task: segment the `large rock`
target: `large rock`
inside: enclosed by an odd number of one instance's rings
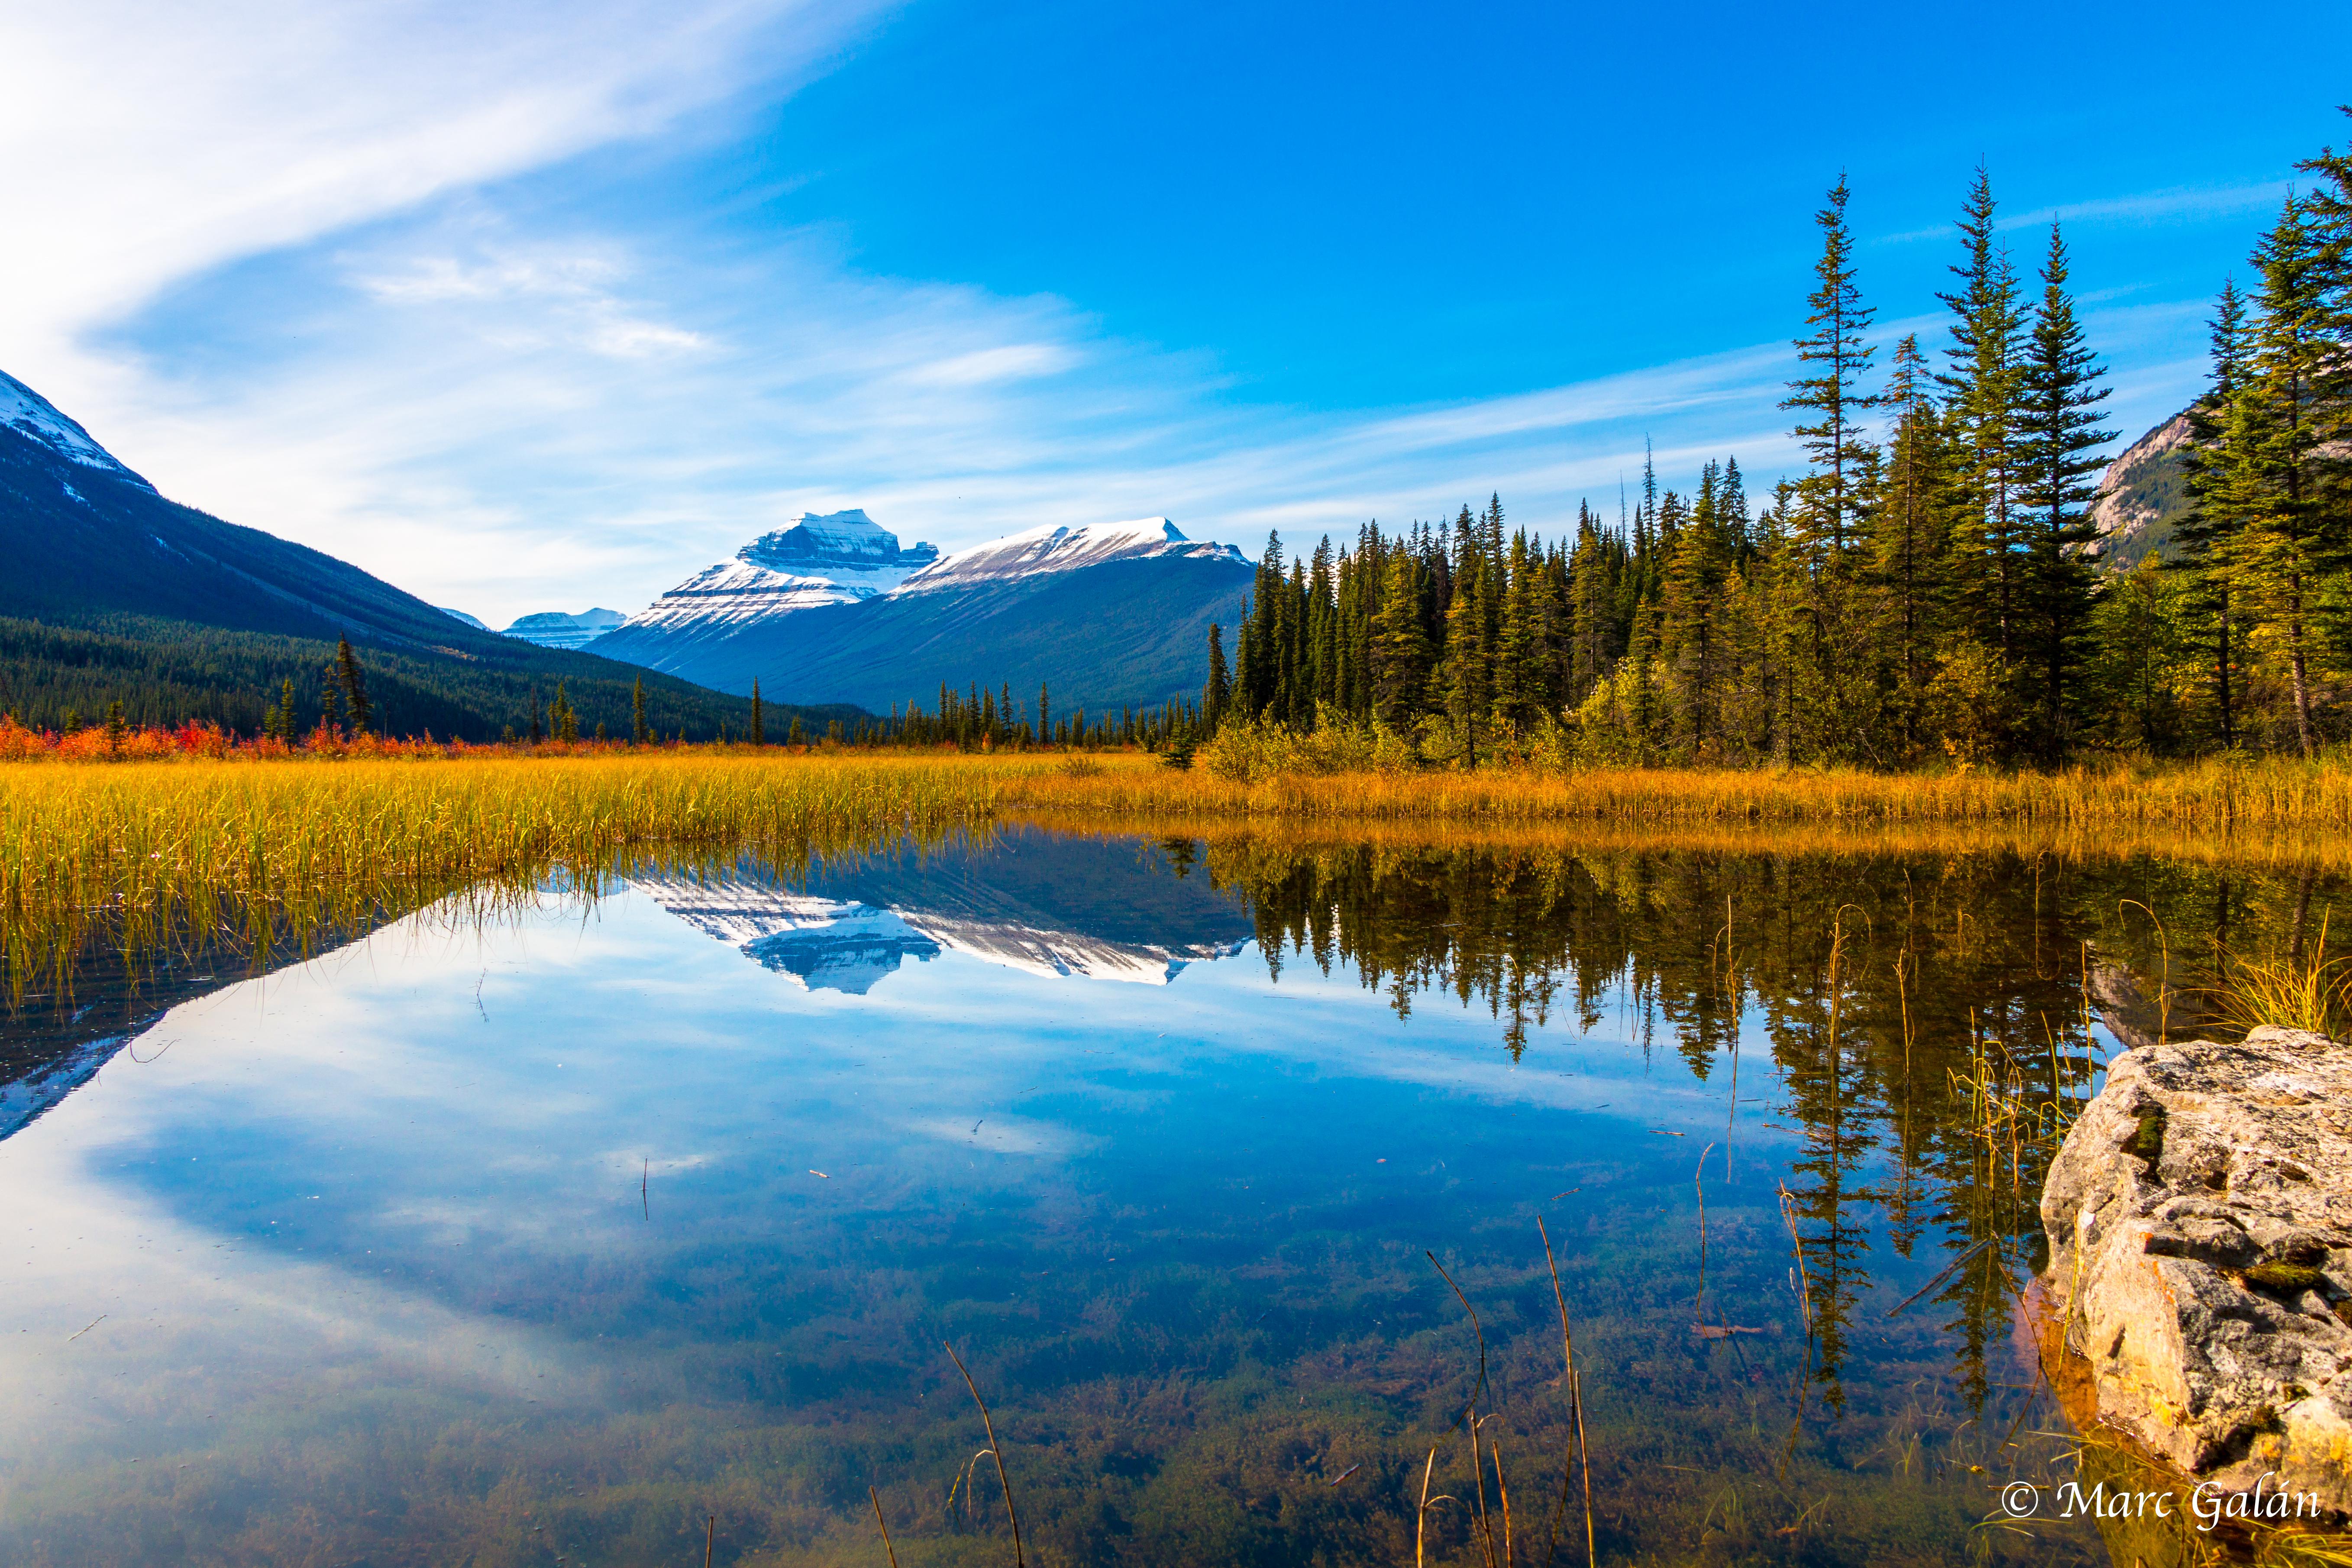
[[[2068,1134],[2046,1183],[2040,1210],[2053,1247],[2048,1299],[2061,1311],[2066,1347],[2086,1359],[2099,1417],[2200,1482],[2250,1492],[2267,1471],[2337,1515],[2352,1511],[2352,1048],[2313,1033],[2273,1027],[2254,1030],[2242,1044],[2148,1044],[2115,1058],[2106,1085]]]

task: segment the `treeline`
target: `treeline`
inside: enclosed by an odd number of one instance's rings
[[[751,721],[751,703],[667,676],[645,675],[595,656],[514,643],[500,663],[445,653],[373,646],[361,647],[348,674],[335,641],[205,626],[130,615],[93,616],[79,626],[0,616],[0,710],[35,730],[62,731],[99,724],[112,711],[131,727],[212,724],[235,736],[307,737],[325,722],[348,731],[352,726],[352,680],[362,681],[366,729],[385,735],[489,742],[557,733],[558,695],[579,738],[629,736],[636,729],[654,738],[700,741],[743,736]],[[767,709],[776,728],[796,720],[814,729],[859,716],[855,707]]]

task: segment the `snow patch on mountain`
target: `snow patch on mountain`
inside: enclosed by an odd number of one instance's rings
[[[152,492],[154,487],[100,447],[82,426],[24,384],[0,371],[0,425],[45,447],[73,462],[106,473]]]
[[[557,612],[544,612],[522,616],[505,629],[503,635],[552,648],[575,649],[625,623],[623,613],[606,608],[593,608],[578,615]]]
[[[902,594],[936,592],[1084,568],[1113,561],[1181,557],[1247,561],[1234,546],[1189,539],[1168,518],[1157,518],[1071,527],[1048,525],[1012,535],[946,557],[908,579],[898,591]]]

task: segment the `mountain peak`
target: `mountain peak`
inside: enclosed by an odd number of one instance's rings
[[[760,537],[736,552],[738,559],[791,575],[823,575],[822,567],[844,567],[864,570],[890,566],[912,570],[929,565],[939,557],[936,546],[923,542],[902,551],[897,535],[880,527],[860,508],[826,514],[804,513],[794,523]]]
[[[0,372],[0,426],[31,440],[69,461],[108,474],[152,492],[154,486],[104,450],[79,425],[35,391],[4,372]]]

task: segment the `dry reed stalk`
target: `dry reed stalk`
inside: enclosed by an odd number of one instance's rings
[[[706,1542],[706,1558],[705,1568],[711,1568],[715,1543],[715,1513],[708,1518]]]
[[[1493,1464],[1503,1522],[1503,1568],[1514,1568],[1514,1537],[1507,1489],[1499,1447],[1490,1438],[1489,1450]]]
[[[1437,1448],[1433,1445],[1425,1461],[1423,1480],[1417,1512],[1415,1568],[1425,1568],[1425,1524],[1426,1513],[1433,1501],[1442,1502],[1452,1500],[1443,1493],[1435,1500],[1430,1499],[1429,1489]]]
[[[1703,1186],[1703,1171],[1706,1161],[1713,1147],[1712,1140],[1703,1149],[1694,1173],[1694,1185],[1696,1195],[1699,1230],[1699,1262],[1696,1289],[1694,1299],[1694,1321],[1703,1321],[1703,1303],[1707,1259],[1707,1234]]]
[[[993,1431],[992,1418],[971,1374],[951,1345],[943,1342],[943,1345],[963,1376],[969,1389],[981,1411],[1002,1487],[1016,1553],[1016,1568],[1025,1568],[1025,1556],[1014,1504],[997,1437]]]
[[[898,1568],[898,1563],[876,1489],[869,1484],[869,1497],[885,1547],[890,1568]]]
[[[1479,1355],[1478,1375],[1462,1416],[1457,1418],[1464,1426],[1473,1450],[1473,1470],[1475,1488],[1475,1510],[1483,1540],[1485,1555],[1490,1566],[1494,1568],[1493,1539],[1484,1495],[1485,1468],[1480,1457],[1478,1429],[1480,1423],[1475,1414],[1475,1401],[1487,1385],[1487,1357],[1481,1323],[1465,1293],[1427,1248],[1424,1254],[1464,1305],[1473,1327]]]
[[[1810,1302],[1810,1280],[1805,1263],[1794,1207],[1794,1198],[1783,1183],[1776,1183],[1780,1196],[1781,1211],[1791,1237],[1801,1288],[1801,1310],[1808,1336],[1812,1332],[1812,1318]]]
[[[1573,1409],[1576,1370],[1573,1357],[1571,1331],[1557,1264],[1543,1219],[1538,1215],[1538,1224],[1551,1279],[1562,1331],[1564,1364],[1563,1383],[1569,1385]],[[1564,1515],[1575,1472],[1575,1453],[1572,1445],[1563,1469],[1562,1487],[1549,1526],[1546,1564],[1549,1568],[1556,1552],[1559,1519]]]
[[[1597,1547],[1591,1490],[1590,1455],[1580,1394],[1580,1371],[1570,1375],[1571,1406],[1574,1423],[1576,1446],[1581,1468],[1584,1514],[1588,1538],[1588,1568],[1597,1568]]]

